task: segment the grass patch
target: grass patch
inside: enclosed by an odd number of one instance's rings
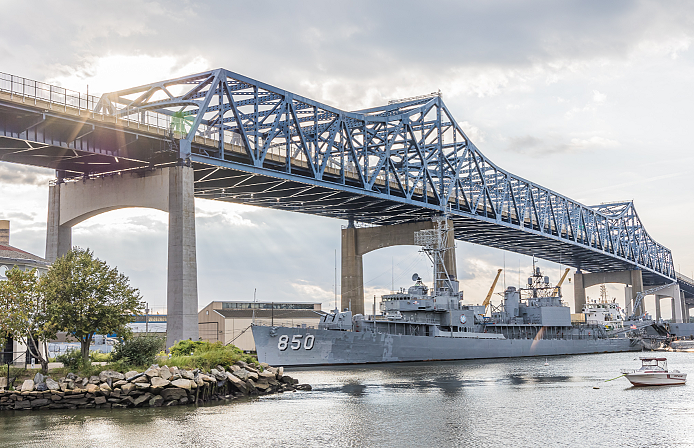
[[[204,341],[181,341],[175,345],[170,350],[171,354],[171,358],[159,358],[160,364],[165,364],[171,366],[176,366],[180,368],[193,369],[197,368],[208,371],[218,365],[227,368],[240,360],[253,365],[260,367],[257,360],[254,356],[245,353],[237,347],[232,345],[225,346],[220,342],[212,343]]]

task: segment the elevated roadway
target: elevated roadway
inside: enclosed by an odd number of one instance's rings
[[[542,258],[590,272],[642,270],[644,285],[665,284],[676,278],[671,252],[648,234],[631,202],[587,206],[504,170],[487,158],[469,139],[437,93],[358,111],[344,111],[223,69],[219,69],[94,97],[7,74],[0,74],[0,160],[56,169],[59,183],[133,172],[142,174],[169,166],[193,167],[195,197],[274,208],[381,225],[418,222],[447,211],[455,226],[456,239]]]

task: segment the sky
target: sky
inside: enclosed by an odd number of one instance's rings
[[[446,105],[476,146],[498,166],[587,205],[632,199],[649,235],[672,251],[676,270],[694,278],[694,204],[690,181],[694,160],[689,133],[694,111],[694,4],[689,2],[625,1],[368,1],[332,2],[304,1],[75,1],[0,1],[0,71],[93,94],[98,94],[221,67],[345,110],[353,110],[385,104],[388,100],[441,91]],[[274,300],[321,302],[325,310],[334,306],[336,266],[339,274],[340,230],[344,221],[196,199],[196,223],[199,308],[214,300]],[[148,209],[124,209],[99,215],[73,227],[73,244],[94,250],[95,255],[127,274],[154,311],[165,311],[167,214]],[[55,174],[49,170],[0,162],[0,219],[11,219],[11,244],[43,257],[45,251],[48,182]],[[456,250],[459,276],[467,303],[482,303],[498,269],[506,267],[496,292],[529,276],[532,258],[458,241]],[[366,297],[370,298],[407,285],[414,271],[430,280],[430,264],[416,247],[394,247],[364,256]],[[557,282],[563,267],[539,259],[538,265]],[[608,285],[609,296],[623,300],[623,286]],[[573,304],[572,286],[566,285],[563,297]],[[598,286],[588,289],[589,297],[598,297]],[[669,305],[663,301],[663,314],[669,313]]]

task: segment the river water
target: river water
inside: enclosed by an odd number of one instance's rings
[[[480,447],[589,446],[593,447],[694,446],[694,353],[667,353],[669,367],[689,374],[689,383],[683,386],[635,388],[624,378],[604,382],[619,375],[620,368],[640,368],[639,353],[621,353],[547,358],[529,358],[432,363],[416,363],[353,367],[287,369],[287,373],[314,387],[312,392],[298,392],[199,407],[185,406],[169,408],[72,411],[67,414],[47,411],[31,412],[7,412],[0,416],[0,446],[5,447],[187,447],[267,447],[333,446],[338,447]]]

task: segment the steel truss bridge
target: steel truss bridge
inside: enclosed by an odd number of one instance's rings
[[[499,168],[474,145],[460,127],[438,93],[396,101],[384,106],[356,111],[344,111],[223,69],[219,69],[106,94],[99,98],[10,75],[0,74],[0,160],[52,168],[58,170],[58,181],[76,181],[87,177],[117,175],[125,171],[146,171],[173,164],[190,164],[195,170],[195,197],[294,211],[382,225],[419,221],[447,211],[455,224],[456,239],[538,257],[591,272],[642,269],[644,285],[669,283],[677,278],[670,250],[655,241],[646,231],[631,201],[588,206]],[[680,284],[691,296],[694,286],[681,278]]]

